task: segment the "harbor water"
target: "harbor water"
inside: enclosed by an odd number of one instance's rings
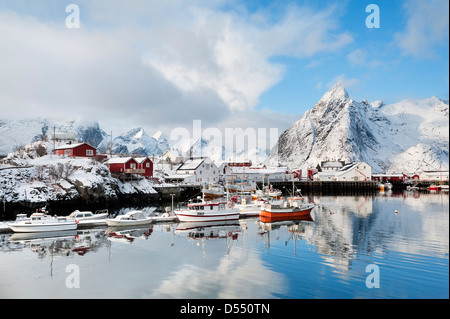
[[[220,224],[155,223],[145,227],[131,230],[100,227],[52,234],[26,235],[8,233],[0,234],[0,298],[140,298],[215,299],[220,298],[279,299],[384,299],[449,298],[449,193],[434,193],[404,192],[399,194],[383,193],[371,196],[316,196],[308,198],[316,204],[309,220],[264,224],[256,217]]]

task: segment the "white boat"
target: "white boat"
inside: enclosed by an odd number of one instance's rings
[[[92,220],[105,219],[108,215],[108,211],[106,208],[105,210],[101,210],[94,213],[90,211],[82,211],[76,210],[69,215],[69,218],[76,220],[82,221],[87,220]]]
[[[29,218],[24,214],[18,214],[16,220],[12,223],[7,224],[9,228],[15,232],[45,232],[54,231],[75,230],[77,227],[78,221],[76,221],[67,217],[61,217],[57,216],[53,217],[44,213],[33,213]]]
[[[187,205],[187,208],[175,210],[175,213],[181,222],[196,222],[219,221],[234,220],[238,220],[240,214],[239,209],[233,207],[232,201],[210,202],[206,202],[202,201],[197,203],[191,203]]]
[[[106,219],[106,224],[111,227],[116,226],[134,226],[150,224],[152,221],[152,219],[144,216],[144,214],[139,210],[136,210],[128,212],[126,214],[120,215],[112,219]]]

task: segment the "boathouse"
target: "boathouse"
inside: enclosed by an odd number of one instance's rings
[[[139,169],[138,167],[138,163],[134,158],[130,157],[114,157],[116,158],[111,158],[107,161],[104,163],[108,166],[111,173],[119,173],[138,174],[142,174],[146,173],[144,169]]]
[[[337,171],[331,170],[323,172],[319,172],[314,175],[315,180],[326,181],[370,181],[372,177],[370,165],[364,162],[354,162],[352,163],[348,163],[338,170]]]
[[[153,177],[153,163],[150,158],[146,157],[136,157],[135,159],[138,164],[138,169],[142,169],[145,171],[141,175],[145,177]]]
[[[57,155],[64,155],[72,157],[94,157],[97,155],[97,151],[95,147],[92,146],[87,143],[70,143],[55,148],[54,150],[54,154]]]

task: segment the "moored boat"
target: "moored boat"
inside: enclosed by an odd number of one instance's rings
[[[175,210],[175,213],[181,222],[196,222],[217,221],[234,220],[238,220],[240,214],[239,209],[231,207],[233,206],[232,202],[220,201],[222,202],[206,202],[202,201],[197,203],[191,203],[187,205],[187,208],[179,209]]]
[[[112,219],[106,219],[106,224],[111,227],[116,226],[135,226],[144,225],[152,223],[152,219],[144,216],[144,214],[139,210],[134,210],[118,216]]]
[[[429,186],[428,189],[430,191],[437,191],[441,190],[441,187],[442,186],[433,184]]]
[[[24,214],[18,214],[16,220],[12,223],[7,224],[9,228],[15,232],[47,232],[54,231],[75,230],[77,227],[78,221],[65,217],[57,216],[53,217],[45,213],[40,212],[32,213],[30,217],[28,217]]]
[[[310,215],[311,211],[316,206],[312,203],[306,203],[303,197],[291,197],[284,201],[279,201],[273,202],[265,201],[261,206],[261,211],[260,216],[262,222],[269,222],[285,220],[289,220],[302,219],[306,216]]]
[[[108,211],[106,208],[105,210],[95,211],[95,213],[94,213],[90,211],[82,211],[76,210],[72,212],[69,216],[69,218],[76,220],[82,221],[85,220],[92,220],[105,219],[108,215]]]
[[[203,195],[206,200],[215,199],[219,198],[224,197],[224,193],[225,191],[223,187],[219,185],[213,185],[203,190]]]

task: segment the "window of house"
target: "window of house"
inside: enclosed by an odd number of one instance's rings
[[[136,169],[136,164],[135,163],[131,163],[130,166],[131,169]]]
[[[65,155],[71,155],[71,150],[70,149],[66,149],[65,151]]]
[[[147,169],[148,168],[150,167],[150,163],[148,161],[146,164]]]
[[[86,149],[86,155],[89,156],[93,156],[94,155],[93,150],[88,149],[87,151]]]

